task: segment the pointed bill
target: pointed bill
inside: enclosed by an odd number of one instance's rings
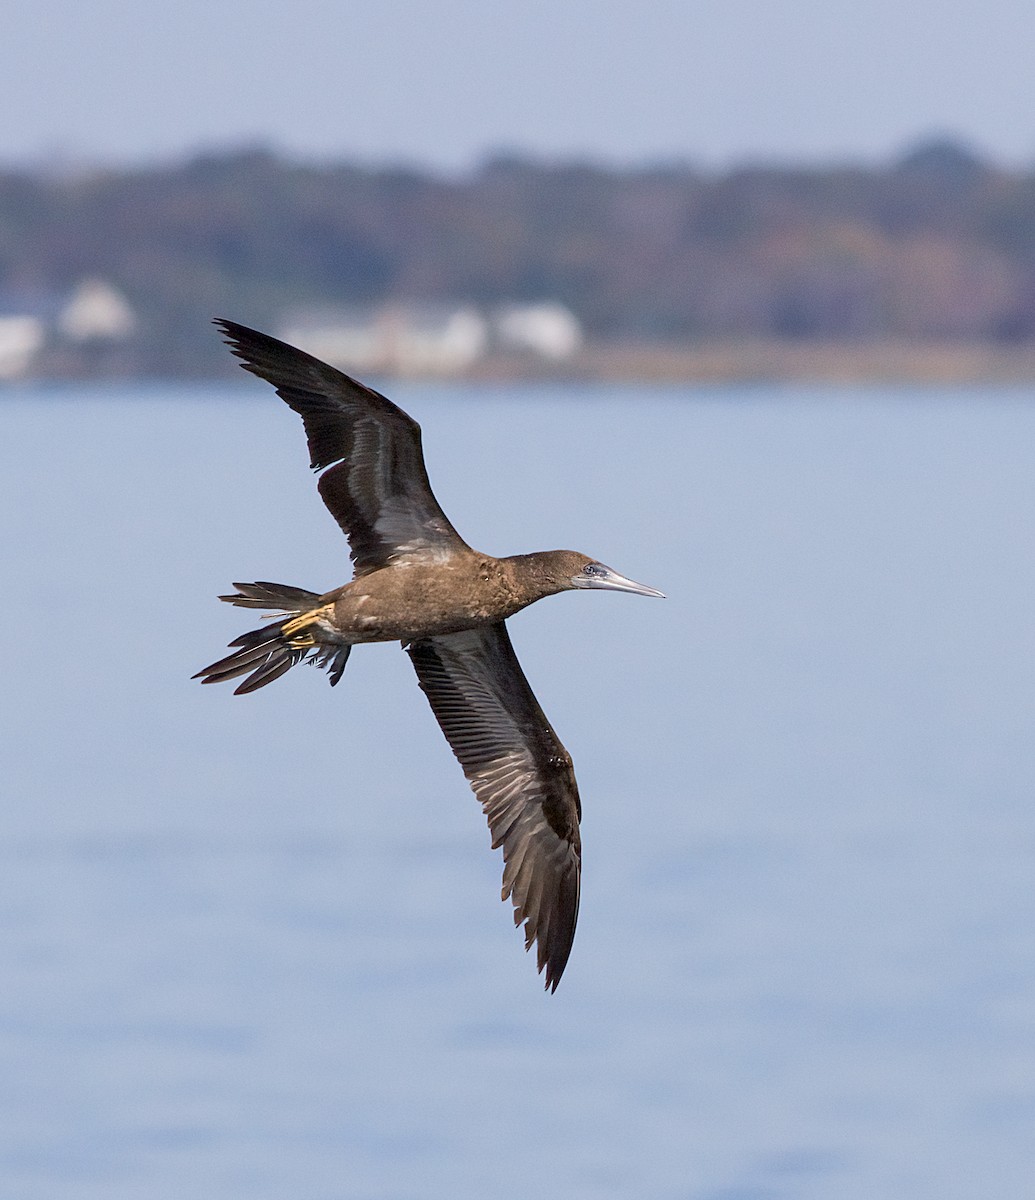
[[[621,591],[651,597],[666,598],[662,592],[623,576],[611,568],[599,563],[591,563],[581,572],[572,578],[572,585],[577,588]]]

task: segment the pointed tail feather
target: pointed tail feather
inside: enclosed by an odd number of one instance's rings
[[[238,647],[233,653],[206,667],[192,677],[207,684],[228,681],[243,675],[248,676],[235,690],[235,694],[245,694],[273,681],[306,656],[308,650],[292,647],[283,634],[283,620],[239,636],[231,643],[231,647]]]
[[[235,651],[193,675],[205,684],[229,681],[242,675],[248,676],[235,688],[235,694],[247,694],[274,681],[299,662],[305,661],[329,671],[332,687],[339,682],[351,651],[351,645],[319,643],[307,631],[318,606],[319,594],[284,585],[260,582],[248,584],[235,583],[236,594],[219,598],[242,607],[271,609],[290,614],[272,623],[239,636],[229,644]]]
[[[258,608],[285,613],[300,613],[315,607],[320,598],[320,594],[292,586],[261,581],[252,583],[233,583],[236,593],[228,595],[220,595],[219,599],[239,607]]]

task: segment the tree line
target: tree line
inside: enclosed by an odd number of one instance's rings
[[[586,162],[547,162],[499,154],[465,175],[447,176],[415,167],[298,163],[262,149],[204,154],[178,164],[71,172],[0,171],[0,306],[5,313],[53,304],[85,278],[102,278],[124,293],[138,317],[127,359],[133,369],[168,374],[209,373],[224,362],[206,319],[214,313],[275,329],[285,313],[305,307],[364,306],[390,301],[459,302],[485,307],[516,301],[560,300],[578,316],[590,341],[649,345],[746,338],[816,341],[903,339],[945,342],[1026,342],[1035,340],[1035,173],[998,168],[956,143],[928,142],[884,166],[750,166],[712,173],[681,164],[619,169]]]

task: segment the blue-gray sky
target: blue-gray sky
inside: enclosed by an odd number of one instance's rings
[[[1030,0],[641,0],[520,0],[182,0],[158,6],[131,0],[14,0],[5,7],[0,54],[0,162],[57,159],[140,160],[259,140],[306,156],[406,160],[453,168],[468,165],[493,148],[518,149],[546,156],[586,155],[621,162],[682,158],[714,166],[747,159],[883,159],[926,135],[952,133],[1004,162],[1035,163],[1035,9]]]

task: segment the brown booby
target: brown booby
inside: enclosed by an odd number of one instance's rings
[[[539,969],[549,990],[555,990],[570,955],[579,904],[581,807],[571,759],[538,704],[514,653],[504,620],[544,596],[575,589],[606,589],[657,597],[663,595],[576,551],[549,551],[498,559],[471,549],[458,535],[433,496],[424,464],[419,424],[385,397],[310,355],[260,332],[221,319],[216,321],[244,369],[269,382],[303,421],[320,495],[350,542],[355,577],[350,583],[324,594],[267,582],[235,583],[236,592],[219,598],[239,607],[269,610],[279,618],[230,642],[234,652],[194,675],[209,684],[246,676],[235,693],[248,693],[269,683],[303,660],[328,669],[332,686],[340,680],[353,644],[400,640],[413,662],[420,686],[487,817],[494,848],[503,847],[502,898],[513,900],[516,926],[524,923],[526,950],[536,941]]]

